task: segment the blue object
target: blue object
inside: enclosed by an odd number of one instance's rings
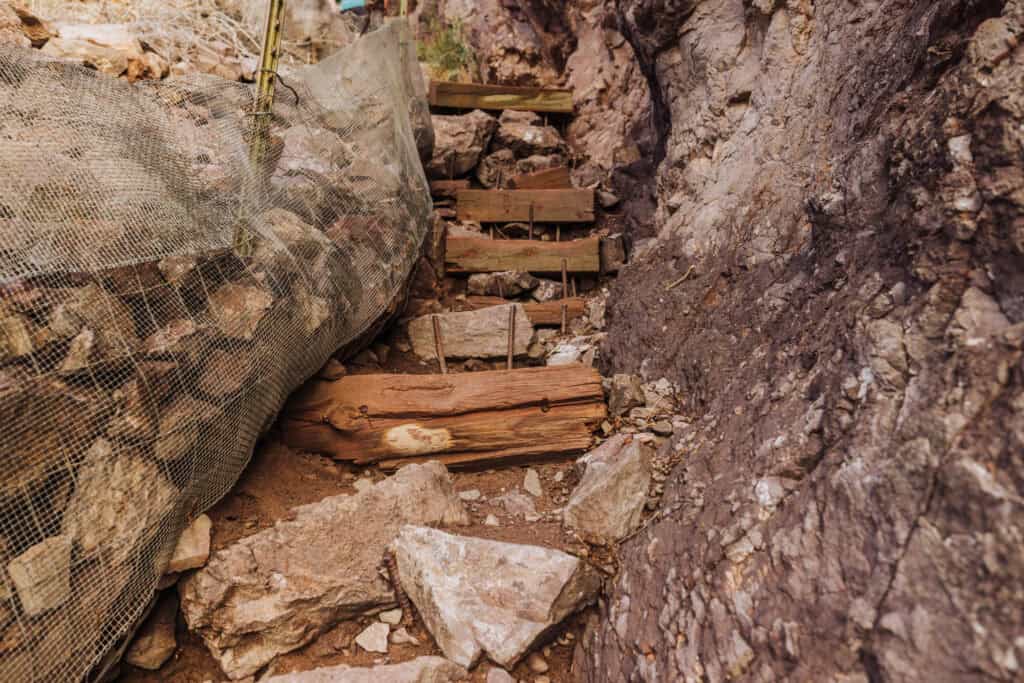
[[[341,11],[346,11],[354,9],[364,8],[366,4],[366,0],[339,0],[339,3]]]

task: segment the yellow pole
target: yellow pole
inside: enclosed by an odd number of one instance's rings
[[[263,166],[267,153],[271,114],[273,106],[277,71],[280,55],[282,32],[282,23],[285,0],[269,0],[268,10],[256,89],[256,100],[253,115],[253,123],[250,153],[250,159],[257,183],[262,183],[264,172]],[[251,247],[246,237],[244,221],[237,227],[234,241],[236,249],[241,256],[250,256]]]

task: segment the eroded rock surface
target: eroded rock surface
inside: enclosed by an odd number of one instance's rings
[[[444,467],[438,463],[405,466],[395,475],[353,496],[339,495],[293,509],[293,517],[213,553],[206,566],[180,583],[181,609],[190,628],[199,633],[226,674],[234,680],[251,675],[277,655],[303,646],[336,622],[396,603],[391,586],[377,573],[385,548],[403,524],[463,524],[469,520]]]
[[[392,544],[403,586],[445,656],[462,666],[471,667],[484,655],[508,669],[525,655],[543,631],[593,600],[600,584],[599,576],[589,565],[573,556],[552,549],[457,536],[430,528],[405,526]]]
[[[680,424],[670,449],[682,462],[668,477],[661,512],[620,553],[623,570],[579,660],[589,681],[733,680],[932,681],[1010,680],[1020,676],[1024,558],[1019,551],[1024,515],[1024,383],[1020,372],[1024,247],[1020,234],[1023,175],[1019,139],[1022,116],[1022,2],[887,0],[871,3],[622,0],[620,30],[630,41],[653,88],[652,102],[667,120],[658,177],[658,241],[621,274],[608,302],[609,341],[602,354],[618,371],[674,381],[688,426]]]

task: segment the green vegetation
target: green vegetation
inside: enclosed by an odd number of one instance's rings
[[[454,81],[467,79],[475,67],[475,60],[472,50],[464,41],[462,24],[459,20],[447,26],[435,19],[431,25],[430,38],[418,44],[418,58],[430,66],[433,76],[439,80]]]

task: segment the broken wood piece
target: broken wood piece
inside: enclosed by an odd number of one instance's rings
[[[567,189],[572,188],[570,172],[567,167],[558,167],[514,176],[506,183],[509,189],[523,190],[530,189]]]
[[[524,87],[431,81],[429,91],[429,102],[430,106],[471,109],[529,111],[559,113],[573,113],[573,91],[564,89],[549,89],[533,87]]]
[[[445,198],[454,199],[459,190],[470,189],[470,180],[434,180],[429,183],[431,195],[436,198]]]
[[[494,240],[479,238],[449,237],[446,246],[446,271],[454,273],[494,272],[510,270],[538,273],[560,273],[564,258],[568,272],[595,273],[600,270],[599,239],[595,238],[561,242],[549,242],[522,240]]]
[[[515,323],[516,313],[517,306],[509,306],[509,313],[508,336],[507,365],[507,369],[512,371],[514,364]]]
[[[594,191],[590,189],[493,190],[477,190],[469,189],[457,191],[457,216],[460,221],[493,222],[523,222],[529,220],[532,206],[535,221],[543,223],[589,223],[594,221]]]
[[[281,435],[288,446],[358,463],[383,462],[395,467],[402,458],[440,459],[453,465],[550,455],[584,449],[590,446],[592,430],[606,415],[600,375],[592,368],[575,365],[444,375],[349,375],[334,382],[312,381],[292,398],[284,410]]]
[[[533,302],[522,304],[523,309],[531,324],[536,327],[547,326],[559,326],[561,319],[561,311],[564,304],[569,321],[583,315],[585,311],[585,302],[583,298],[574,297],[565,300],[544,302]],[[477,310],[491,306],[506,305],[507,301],[499,297],[483,296],[468,296],[464,305],[470,310]]]

